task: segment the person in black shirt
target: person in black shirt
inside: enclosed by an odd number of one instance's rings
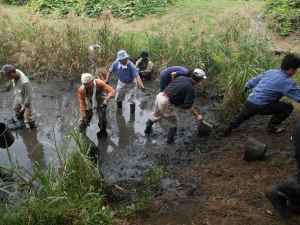
[[[176,115],[174,112],[174,107],[178,107],[190,111],[196,119],[196,120],[201,121],[203,116],[193,108],[193,105],[195,97],[194,85],[198,84],[201,80],[206,79],[206,75],[204,71],[199,69],[193,73],[191,77],[186,77],[182,76],[175,79],[161,92],[156,96],[154,107],[154,111],[151,118],[146,122],[145,134],[150,135],[152,131],[153,124],[163,118],[167,119],[171,125],[168,135],[167,143],[170,144],[174,142],[174,139],[177,132],[177,120]]]

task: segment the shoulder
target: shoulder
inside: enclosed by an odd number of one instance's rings
[[[128,66],[132,68],[136,68],[135,64],[130,60],[129,59]]]

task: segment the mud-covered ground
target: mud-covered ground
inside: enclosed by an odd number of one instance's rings
[[[148,210],[125,222],[122,224],[157,225],[201,225],[276,225],[287,224],[300,225],[300,219],[296,217],[286,220],[279,217],[265,197],[265,192],[269,190],[272,185],[285,181],[288,176],[295,175],[295,170],[294,150],[290,139],[295,121],[299,118],[300,112],[297,110],[293,115],[285,124],[289,127],[286,133],[279,135],[269,135],[265,130],[268,119],[268,117],[258,116],[245,123],[228,138],[219,138],[213,135],[206,141],[207,145],[205,151],[201,151],[201,147],[189,155],[191,160],[188,164],[179,167],[173,171],[178,182],[187,184],[191,179],[196,186],[187,186],[183,191],[179,186],[176,191],[170,191],[159,196],[153,200]],[[268,144],[268,157],[266,161],[247,162],[243,160],[244,152],[248,137],[253,137],[262,142]]]
[[[114,100],[108,106],[109,135],[106,140],[97,138],[97,122],[95,117],[92,124],[88,129],[87,136],[97,145],[100,167],[107,183],[116,184],[123,188],[122,183],[131,184],[138,183],[143,180],[144,172],[158,166],[164,167],[168,172],[161,180],[155,196],[146,210],[139,212],[134,216],[126,219],[121,219],[121,224],[156,225],[187,225],[200,224],[213,225],[218,224],[239,225],[300,224],[297,218],[287,222],[282,220],[272,208],[264,194],[272,185],[283,181],[290,175],[295,174],[295,166],[293,148],[290,138],[293,126],[300,113],[299,109],[295,111],[292,116],[285,124],[289,128],[286,133],[276,136],[267,134],[265,130],[268,119],[267,117],[258,116],[245,123],[228,138],[222,138],[214,131],[209,138],[197,136],[197,127],[190,114],[180,113],[178,136],[174,145],[165,144],[167,131],[163,123],[154,125],[154,134],[147,138],[143,133],[146,121],[150,115],[158,85],[157,81],[146,83],[147,89],[145,93],[139,92],[137,108],[135,116],[129,116],[129,107],[125,104],[122,113],[117,111]],[[10,149],[11,154],[25,168],[30,169],[35,161],[45,165],[56,160],[55,145],[68,152],[69,147],[63,147],[63,137],[74,127],[78,125],[78,105],[76,94],[78,82],[52,81],[40,84],[33,82],[34,96],[34,107],[38,128],[34,130],[21,130],[14,132],[16,141]],[[212,90],[208,88],[199,87],[197,93],[196,105],[204,115],[205,119],[217,125],[225,125],[216,123],[214,108],[218,97],[213,91],[207,92],[200,90]],[[266,161],[254,162],[244,162],[243,156],[248,137],[252,137],[268,145],[268,152],[270,156]],[[1,121],[11,118],[13,114],[11,106],[12,100],[10,93],[2,93],[0,97]],[[1,150],[0,155],[0,164],[8,164],[6,152]]]

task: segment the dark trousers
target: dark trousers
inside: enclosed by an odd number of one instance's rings
[[[242,110],[238,116],[234,118],[230,125],[230,129],[234,129],[238,127],[245,121],[249,119],[253,116],[258,114],[259,115],[272,115],[271,119],[268,126],[270,127],[278,125],[282,122],[292,113],[293,109],[293,105],[289,103],[278,101],[265,106],[262,106],[254,104],[248,101],[247,101],[244,106]]]
[[[293,136],[293,139],[295,147],[295,157],[297,165],[298,170],[300,173],[300,122],[299,120],[296,124]]]

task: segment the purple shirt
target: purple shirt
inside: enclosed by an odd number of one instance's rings
[[[139,75],[139,72],[135,65],[129,60],[128,65],[127,63],[127,68],[122,68],[121,63],[118,61],[114,61],[112,65],[110,66],[109,71],[116,75],[121,82],[127,83],[131,83],[134,79],[136,77]]]
[[[171,66],[173,67],[168,67],[162,71],[161,70],[160,77],[160,91],[163,91],[169,84],[172,80],[171,73],[176,72],[176,77],[180,76],[184,76],[188,75],[189,71],[187,68],[180,66]]]

